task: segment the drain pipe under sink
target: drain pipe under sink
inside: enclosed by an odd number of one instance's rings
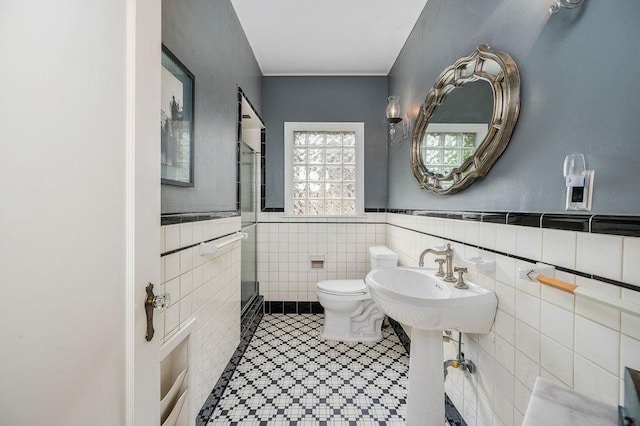
[[[458,351],[456,359],[452,359],[444,361],[444,377],[446,381],[448,373],[448,367],[459,368],[464,371],[473,374],[477,370],[474,362],[470,360],[466,360],[465,357],[464,352],[462,352],[462,332],[459,332],[458,337]],[[451,331],[447,331],[447,335],[450,335]],[[444,338],[451,340],[448,336]]]

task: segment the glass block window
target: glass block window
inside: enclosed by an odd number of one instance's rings
[[[349,129],[351,123],[285,123],[285,136],[289,160],[285,175],[288,185],[285,211],[296,216],[350,216],[362,213],[361,203],[362,193],[359,175],[363,166],[358,160],[361,156],[361,146],[358,129]],[[300,126],[306,124],[310,126]]]
[[[446,176],[455,168],[459,167],[466,160],[473,155],[477,146],[483,141],[487,131],[487,125],[481,124],[473,124],[436,123],[428,125],[421,147],[421,154],[423,163],[429,171]]]

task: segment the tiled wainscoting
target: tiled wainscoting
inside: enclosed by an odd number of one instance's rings
[[[184,222],[163,225],[161,231],[161,284],[155,294],[170,293],[171,305],[166,312],[156,312],[156,335],[164,342],[178,331],[180,327],[195,317],[196,321],[195,342],[195,406],[201,407],[219,378],[240,341],[240,241],[222,248],[212,255],[201,256],[199,246],[201,242],[215,240],[240,230],[240,217],[236,215],[217,219],[187,221],[203,217],[163,217],[163,223]]]
[[[281,213],[267,213],[263,212],[259,214],[258,235],[258,280],[260,284],[260,294],[264,296],[266,301],[316,301],[316,285],[319,280],[363,278],[369,270],[369,262],[368,247],[376,245],[385,245],[386,213],[367,213],[366,217],[331,219],[325,218],[309,219],[287,218]],[[324,269],[311,269],[311,259],[317,259],[324,256]]]
[[[538,261],[562,267],[562,271],[556,271],[556,277],[613,298],[640,303],[640,292],[633,290],[634,285],[640,285],[640,238],[536,227],[388,213],[386,244],[400,255],[400,264],[415,266],[423,249],[452,242],[457,258],[478,256],[495,261],[495,272],[481,273],[470,268],[467,278],[496,291],[499,300],[497,317],[492,331],[487,335],[463,335],[465,356],[477,363],[477,374],[465,375],[457,370],[451,371],[446,381],[446,390],[468,425],[521,425],[536,377],[540,375],[602,401],[617,405],[623,400],[622,380],[624,367],[640,368],[640,318],[568,293],[518,278],[517,269]],[[457,344],[445,342],[445,356],[455,358]],[[428,256],[424,264],[433,266],[434,256]],[[609,280],[620,281],[616,285],[603,282]]]
[[[640,304],[640,222],[637,218],[604,218],[571,215],[431,213],[420,215],[400,213],[368,213],[362,217],[350,219],[300,219],[283,217],[282,212],[263,212],[258,215],[258,279],[267,312],[311,313],[318,308],[315,287],[319,280],[363,278],[370,269],[368,247],[375,245],[386,245],[398,253],[402,265],[416,266],[421,250],[452,242],[457,260],[478,256],[495,261],[495,271],[482,273],[469,267],[468,279],[494,290],[500,300],[493,330],[487,335],[463,335],[463,351],[478,367],[476,374],[468,375],[453,369],[446,380],[446,391],[468,425],[508,426],[521,424],[536,376],[540,375],[615,406],[623,400],[622,373],[625,366],[640,369],[640,317],[518,277],[518,269],[539,261],[556,266],[556,277],[612,299]],[[163,218],[162,237],[162,260],[163,282],[158,293],[167,292],[172,295],[172,305],[166,313],[160,314],[157,329],[163,341],[174,334],[186,321],[197,317],[196,346],[196,405],[202,406],[240,343],[240,243],[234,243],[212,256],[201,257],[197,245],[201,242],[223,237],[240,229],[239,215],[215,220],[208,219],[185,223],[172,223],[170,218]],[[444,343],[446,358],[455,358],[457,343]],[[312,269],[310,260],[324,257],[323,270]],[[433,264],[433,256],[427,256],[426,265]]]

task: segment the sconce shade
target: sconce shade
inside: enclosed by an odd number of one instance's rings
[[[386,108],[386,116],[389,122],[396,123],[401,121],[400,114],[399,96],[388,96],[388,104]]]
[[[392,146],[400,143],[407,139],[410,132],[410,120],[407,114],[404,114],[404,123],[400,108],[399,101],[399,96],[388,96],[388,103],[386,109],[386,120],[389,124],[389,140]]]

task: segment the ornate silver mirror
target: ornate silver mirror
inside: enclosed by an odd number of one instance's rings
[[[520,75],[516,64],[508,53],[493,51],[486,45],[479,45],[472,55],[460,59],[441,73],[428,93],[417,117],[411,144],[411,164],[413,172],[421,187],[438,194],[452,194],[468,186],[478,178],[484,176],[503,152],[508,144],[519,114],[520,102]]]

